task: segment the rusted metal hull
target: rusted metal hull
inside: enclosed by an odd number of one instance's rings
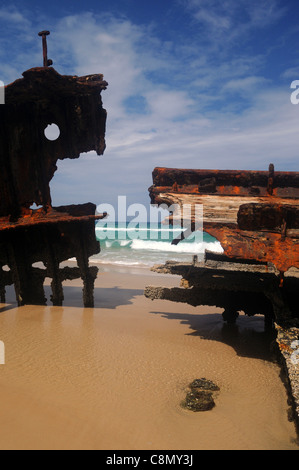
[[[0,285],[1,302],[5,301],[5,286],[14,284],[18,305],[31,304],[44,304],[46,300],[43,285],[46,277],[51,278],[52,295],[51,299],[54,305],[62,305],[63,299],[62,281],[66,279],[82,278],[83,284],[83,300],[86,307],[93,307],[93,287],[97,272],[97,267],[89,267],[89,257],[100,252],[100,247],[95,235],[95,222],[106,215],[95,215],[96,206],[92,203],[54,208],[52,204],[49,184],[57,168],[56,164],[58,159],[79,158],[81,153],[93,150],[102,155],[105,149],[105,130],[107,113],[103,108],[100,94],[108,85],[100,75],[81,77],[59,75],[53,68],[34,68],[23,73],[23,77],[6,87],[6,105],[0,107]],[[55,140],[49,140],[44,133],[47,126],[54,123],[58,126],[61,135]],[[77,259],[77,267],[61,267],[60,263],[71,258]],[[43,263],[44,269],[36,267],[34,263]],[[42,207],[32,210],[34,204]]]
[[[62,305],[64,298],[62,284],[63,280],[81,278],[83,282],[83,302],[86,307],[93,307],[93,293],[94,283],[97,273],[97,267],[89,267],[88,260],[90,256],[100,252],[100,245],[95,236],[95,221],[104,216],[94,216],[96,206],[90,204],[78,206],[70,206],[68,214],[67,207],[52,209],[48,215],[36,214],[18,222],[4,226],[0,224],[0,288],[2,295],[2,302],[5,301],[5,286],[14,284],[18,306],[28,304],[46,304],[46,299],[44,291],[44,282],[47,277],[51,279],[52,294],[51,298],[53,305]],[[59,264],[73,257],[77,263],[77,267],[61,268]],[[42,264],[42,268],[33,265]],[[85,214],[79,217],[79,213]],[[9,269],[4,271],[5,266]],[[61,208],[65,212],[60,212]]]
[[[79,158],[81,153],[94,150],[101,156],[105,149],[105,141],[106,111],[103,109],[100,92],[106,88],[107,84],[101,75],[82,77],[61,76],[52,68],[34,68],[23,73],[24,77],[7,86],[5,90],[6,104],[0,108],[0,216],[8,215],[12,218],[17,219],[22,215],[22,210],[31,207],[34,203],[38,206],[51,207],[51,198],[49,184],[55,173],[57,160],[68,158],[72,159]],[[58,139],[53,141],[46,138],[44,131],[50,124],[56,124],[61,132]]]
[[[226,257],[255,260],[274,264],[282,274],[294,267],[299,269],[299,173],[293,172],[275,172],[272,164],[268,172],[244,171],[188,170],[156,168],[153,173],[154,184],[149,190],[152,203],[183,206],[184,204],[203,205],[203,230],[218,239],[223,247]]]

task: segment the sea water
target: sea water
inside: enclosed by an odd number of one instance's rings
[[[221,245],[216,239],[205,233],[200,232],[196,232],[187,238],[182,240],[177,244],[172,244],[173,240],[177,239],[181,234],[184,229],[178,226],[163,225],[162,223],[140,223],[134,226],[130,222],[122,223],[114,223],[108,224],[103,221],[99,221],[96,226],[96,236],[101,246],[101,252],[91,258],[91,262],[109,264],[128,266],[152,266],[155,264],[162,264],[169,260],[178,261],[176,262],[192,261],[194,255],[198,256],[199,260],[203,258],[206,250],[221,253],[223,252]]]

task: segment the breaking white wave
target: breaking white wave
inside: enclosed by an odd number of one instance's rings
[[[183,230],[179,227],[169,227],[159,224],[154,225],[146,224],[137,228],[127,224],[118,224],[108,227],[104,225],[98,224],[96,228],[96,234],[101,246],[101,252],[91,258],[91,263],[104,264],[111,264],[121,266],[152,266],[156,264],[164,263],[168,260],[179,261],[191,261],[195,254],[202,258],[206,250],[222,254],[223,250],[219,242],[209,235],[205,233],[197,233],[188,239],[184,240],[174,246],[172,242]]]
[[[182,242],[177,245],[173,245],[169,242],[140,240],[133,240],[131,246],[131,250],[145,250],[157,252],[162,251],[162,252],[179,253],[183,253],[196,254],[203,253],[207,250],[219,253],[223,252],[220,242],[205,243],[207,242],[191,243],[184,243]]]

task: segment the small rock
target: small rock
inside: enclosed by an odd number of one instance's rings
[[[190,410],[193,411],[208,411],[214,408],[215,404],[212,393],[211,392],[203,391],[190,391],[192,392],[188,392],[185,401],[185,407]]]
[[[185,401],[182,402],[182,407],[183,407],[195,412],[199,412],[208,411],[212,409],[216,406],[213,394],[216,392],[220,391],[219,387],[211,381],[204,378],[195,380],[188,386],[191,390],[187,393]]]
[[[200,378],[202,379],[196,379],[188,386],[192,389],[197,389],[213,391],[220,391],[220,388],[215,384],[211,381],[204,378]]]

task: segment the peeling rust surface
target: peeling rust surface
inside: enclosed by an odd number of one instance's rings
[[[153,172],[153,185],[150,189],[151,194],[154,198],[158,192],[171,192],[171,188],[176,188],[177,192],[183,194],[210,194],[240,196],[268,196],[299,199],[299,173],[295,172],[276,172],[272,167],[267,171],[249,171],[227,170],[191,170],[185,169],[155,168]]]
[[[292,267],[299,268],[299,172],[276,172],[272,164],[268,171],[189,170],[177,169],[156,168],[153,173],[153,185],[149,190],[152,203],[182,206],[184,204],[202,204],[204,212],[203,219],[203,227],[204,231],[215,237],[221,244],[227,257],[245,259],[274,264],[282,275]]]
[[[249,260],[254,260],[262,262],[271,263],[282,273],[287,272],[291,267],[299,268],[299,239],[285,238],[278,234],[269,232],[265,233],[253,231],[242,231],[237,228],[225,227],[217,227],[212,224],[205,226],[205,231],[219,240],[223,248],[226,255],[231,258],[243,258]]]
[[[95,215],[96,206],[90,203],[73,207],[80,208],[81,210],[74,213],[72,210],[72,206],[67,206],[59,208],[48,208],[47,212],[42,209],[36,210],[28,209],[25,214],[24,211],[17,221],[11,221],[9,216],[4,217],[0,217],[0,232],[7,231],[11,231],[18,228],[27,227],[38,225],[45,225],[54,224],[62,222],[89,221],[90,220],[96,221],[105,218],[106,214],[101,214]],[[92,208],[92,212],[90,212],[89,208]]]
[[[46,66],[52,62],[47,60],[44,48],[44,67],[33,68],[23,73],[24,77],[5,87],[6,104],[0,107],[0,285],[1,302],[5,301],[5,286],[14,284],[18,305],[31,304],[42,304],[46,302],[43,285],[46,276],[52,279],[52,294],[51,299],[54,305],[62,305],[63,299],[62,281],[66,279],[74,279],[80,277],[83,281],[83,296],[84,306],[93,307],[93,287],[97,272],[97,267],[89,267],[89,256],[100,252],[100,246],[95,235],[95,221],[106,216],[96,214],[96,206],[92,203],[52,208],[52,204],[49,184],[57,168],[56,164],[59,159],[76,159],[84,152],[95,151],[101,156],[105,150],[106,111],[102,105],[101,93],[108,85],[101,74],[81,77],[60,75],[54,68]],[[59,136],[54,140],[46,138],[45,129],[53,123],[59,127]],[[59,264],[71,258],[76,258],[78,266],[61,268]],[[46,269],[40,269],[32,265],[41,261]],[[33,209],[34,204],[40,208]]]

